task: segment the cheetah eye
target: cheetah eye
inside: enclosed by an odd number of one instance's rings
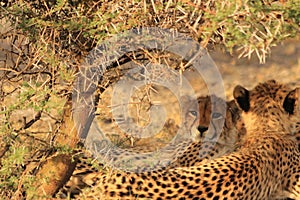
[[[214,112],[216,113],[212,113],[212,118],[216,119],[217,118],[221,118],[222,116],[222,114],[220,113]]]
[[[191,115],[195,116],[195,118],[198,114],[197,111],[190,111]]]

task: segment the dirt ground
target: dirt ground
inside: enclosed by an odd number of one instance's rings
[[[293,85],[298,85],[299,87],[300,81],[300,38],[286,41],[284,43],[272,48],[271,53],[266,60],[266,64],[259,64],[259,62],[255,55],[249,60],[248,58],[242,58],[238,59],[238,54],[231,55],[219,49],[215,51],[210,52],[210,54],[219,69],[221,74],[223,78],[227,98],[230,99],[232,98],[232,92],[235,85],[239,84],[250,89],[256,85],[257,83],[265,81],[270,79],[274,79],[283,83],[290,83]]]

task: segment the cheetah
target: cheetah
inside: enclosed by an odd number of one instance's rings
[[[197,141],[187,141],[185,140],[178,144],[172,147],[174,158],[166,165],[156,165],[151,169],[163,169],[196,165],[206,159],[211,159],[215,157],[218,157],[234,150],[235,148],[235,142],[239,140],[245,132],[245,130],[242,126],[240,118],[240,111],[234,101],[227,102],[224,100],[214,95],[201,97],[197,98],[199,109],[199,124],[197,128],[199,132],[195,137]],[[69,193],[70,196],[73,197],[79,194],[81,189],[93,184],[93,173],[98,172],[98,168],[95,168],[90,162],[93,158],[84,156],[80,158],[76,166],[76,168],[69,182],[68,182],[60,193],[65,194]],[[223,129],[220,136],[214,141],[209,137],[205,140],[206,133],[210,124],[213,128],[217,124],[223,125],[221,121],[217,120],[222,117],[222,113],[223,105],[226,103],[226,114]],[[116,159],[125,155],[129,152],[120,152],[116,155]],[[212,114],[212,102],[214,103],[215,109]],[[211,118],[217,118],[212,120]]]
[[[163,169],[139,173],[133,173],[116,170],[106,174],[100,172],[95,174],[93,187],[89,190],[84,191],[81,195],[82,198],[91,199],[132,199],[136,198],[159,199],[272,199],[277,192],[282,190],[286,197],[300,199],[300,191],[298,186],[300,170],[300,158],[299,145],[294,134],[296,133],[296,128],[299,123],[298,108],[297,107],[300,88],[293,90],[284,85],[272,80],[259,84],[250,91],[241,86],[236,86],[234,90],[233,95],[239,107],[243,110],[242,114],[245,125],[247,128],[246,134],[241,141],[239,149],[231,153],[208,161],[199,165],[190,167],[179,167],[165,170]]]

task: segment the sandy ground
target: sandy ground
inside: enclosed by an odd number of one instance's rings
[[[209,53],[215,62],[222,76],[227,98],[231,99],[234,86],[239,84],[250,89],[260,82],[263,82],[270,79],[274,79],[283,83],[288,83],[299,86],[300,82],[300,40],[295,39],[289,40],[284,43],[272,48],[271,53],[267,59],[265,64],[259,64],[258,59],[256,59],[255,54],[252,59],[244,58],[238,59],[236,54],[232,56],[225,52],[220,50],[216,50]],[[192,79],[195,80],[195,76],[191,75]],[[200,90],[197,87],[196,90]]]

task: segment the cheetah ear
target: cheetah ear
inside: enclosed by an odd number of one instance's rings
[[[298,102],[299,96],[299,92],[300,88],[297,88],[289,92],[285,98],[284,103],[283,101],[283,106],[284,110],[288,112],[290,114],[294,114],[294,110],[296,107],[296,103],[300,103]]]
[[[249,111],[250,107],[250,104],[249,91],[245,88],[239,85],[234,88],[233,95],[237,103],[242,110],[246,112]]]

